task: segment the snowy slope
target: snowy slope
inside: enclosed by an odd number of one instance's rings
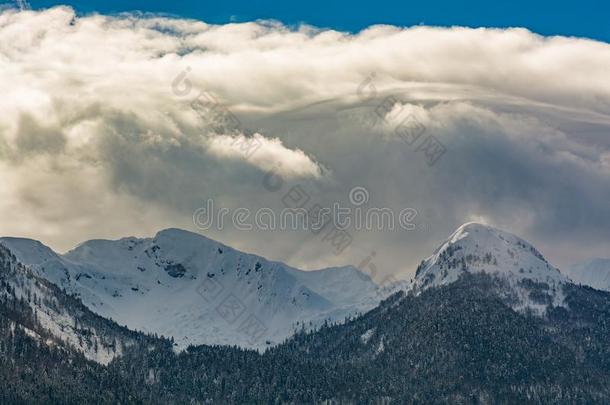
[[[95,240],[85,242],[64,255],[58,255],[38,242],[24,239],[1,238],[0,243],[9,248],[19,259],[36,273],[69,292],[80,297],[85,305],[95,312],[130,328],[174,338],[180,350],[191,344],[214,344],[235,345],[260,349],[279,343],[292,334],[301,325],[318,325],[327,319],[342,320],[347,316],[373,308],[379,301],[377,287],[368,277],[352,267],[334,268],[309,272],[301,271],[278,262],[272,262],[255,255],[243,253],[197,234],[176,229],[160,231],[154,238],[125,238],[117,241]]]
[[[430,287],[446,285],[455,281],[464,273],[486,273],[501,281],[504,286],[503,293],[516,310],[530,309],[542,314],[551,305],[558,306],[563,304],[563,285],[570,280],[563,275],[544,258],[531,244],[512,234],[486,225],[475,223],[467,223],[458,228],[431,256],[422,262],[418,268],[411,288],[416,294]]]
[[[81,353],[87,358],[102,364],[107,364],[114,358],[121,355],[125,347],[136,343],[133,333],[89,311],[78,301],[68,296],[54,284],[38,276],[20,262],[13,253],[0,243],[0,306],[0,311],[4,310],[3,315],[11,320],[14,328],[20,328],[28,335],[43,344],[73,349]],[[49,251],[40,244],[34,244],[35,252],[41,253],[38,259],[50,261],[55,259],[53,254],[49,255]],[[15,246],[27,247],[28,241],[20,239],[11,239]]]
[[[596,289],[610,291],[610,259],[596,258],[573,266],[568,269],[568,273],[575,282],[590,286]]]

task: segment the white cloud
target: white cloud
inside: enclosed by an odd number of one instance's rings
[[[414,206],[433,231],[423,234],[361,234],[351,251],[338,258],[318,242],[302,244],[302,235],[268,235],[226,232],[212,235],[265,255],[309,266],[348,262],[356,263],[372,249],[388,249],[378,256],[387,268],[407,269],[458,224],[476,216],[534,237],[536,242],[545,243],[559,261],[570,260],[563,246],[580,247],[581,255],[601,253],[608,233],[610,185],[608,178],[610,111],[610,44],[583,39],[539,36],[523,29],[488,29],[374,26],[355,35],[305,26],[293,30],[273,22],[215,25],[183,19],[91,15],[78,18],[70,7],[58,7],[43,11],[3,11],[0,15],[0,177],[0,234],[36,236],[63,250],[85,238],[149,233],[162,226],[189,226],[192,211],[207,198],[252,208],[280,203],[281,194],[263,189],[260,178],[269,170],[279,170],[289,186],[301,181],[313,185],[312,201],[337,201],[354,185],[366,185],[375,204],[397,207]],[[430,168],[415,148],[401,142],[393,129],[411,114],[449,149],[441,164]],[[398,100],[384,120],[375,111],[389,94]],[[203,93],[213,98],[204,112],[194,110],[190,103]],[[254,138],[261,147],[250,155],[234,145]],[[227,125],[226,116],[240,117],[237,125]]]
[[[208,147],[210,152],[222,158],[237,159],[245,159],[263,171],[266,172],[276,169],[279,174],[285,177],[292,177],[319,178],[322,174],[322,169],[309,157],[302,151],[298,149],[294,150],[286,148],[278,138],[268,139],[257,133],[248,138],[242,134],[233,136],[229,135],[218,135],[210,138]]]

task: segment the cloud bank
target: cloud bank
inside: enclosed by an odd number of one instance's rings
[[[588,256],[607,254],[610,238],[610,44],[584,39],[540,36],[523,29],[488,29],[374,26],[355,34],[302,26],[294,30],[272,21],[219,25],[190,20],[133,15],[107,16],[77,16],[71,8],[58,7],[43,11],[4,10],[0,15],[0,176],[0,234],[35,237],[62,251],[87,238],[153,234],[162,227],[176,226],[193,229],[192,214],[209,198],[228,208],[283,208],[283,196],[296,185],[307,191],[310,203],[348,202],[348,192],[354,186],[367,187],[371,206],[417,209],[417,232],[355,232],[351,246],[337,256],[321,238],[302,232],[248,232],[226,229],[208,235],[240,248],[309,268],[333,264],[358,263],[375,250],[376,266],[386,273],[412,273],[417,262],[458,225],[469,220],[484,221],[526,236],[560,266]],[[408,128],[440,141],[447,152],[431,167],[422,149],[406,141],[400,129],[405,122],[416,123]],[[271,189],[264,180],[271,172],[282,182]]]

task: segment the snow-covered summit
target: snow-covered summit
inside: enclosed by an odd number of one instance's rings
[[[550,305],[562,305],[563,300],[562,285],[570,281],[546,260],[536,248],[526,241],[510,233],[483,224],[470,222],[460,226],[433,254],[419,265],[412,287],[416,293],[431,287],[446,285],[456,281],[463,273],[485,273],[493,276],[510,286],[510,291],[514,293],[513,302],[515,309],[529,308],[542,311]]]
[[[65,261],[61,256],[45,245],[38,241],[26,238],[4,237],[0,237],[0,244],[9,250],[18,260],[22,264],[31,268],[33,272],[56,285],[63,287],[69,284],[71,277],[71,272],[67,267]],[[73,269],[72,273],[79,273]]]
[[[22,262],[27,260],[29,262],[40,262],[57,259],[58,255],[50,248],[38,241],[26,238],[8,237],[0,237],[0,244],[8,247],[14,255],[16,255]]]

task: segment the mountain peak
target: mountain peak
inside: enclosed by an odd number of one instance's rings
[[[223,244],[202,234],[177,228],[168,228],[157,232],[152,241],[169,243],[185,244],[193,246],[193,245],[220,246],[224,246]]]
[[[535,300],[536,305],[544,303],[557,305],[561,304],[560,286],[569,280],[550,264],[536,248],[528,242],[513,234],[481,223],[470,222],[461,226],[425,260],[418,267],[412,288],[417,292],[430,288],[449,284],[456,281],[464,274],[488,274],[509,284],[518,297],[518,305],[532,307],[527,290],[532,286],[541,287],[544,291],[545,299]]]
[[[448,242],[455,243],[462,239],[468,239],[475,240],[478,242],[482,242],[490,238],[493,240],[501,240],[507,243],[514,243],[524,245],[533,248],[533,247],[530,243],[511,233],[492,226],[490,225],[477,222],[466,222],[455,230],[452,235],[448,238]],[[543,257],[539,259],[546,261]],[[539,252],[536,255],[542,256]]]
[[[458,227],[454,233],[461,233],[471,231],[500,231],[499,229],[483,223],[473,221],[471,222],[467,222]]]
[[[22,261],[26,264],[33,262],[41,262],[55,259],[57,258],[57,254],[47,246],[36,240],[26,238],[10,237],[0,237],[0,244],[5,246],[7,248]]]
[[[178,228],[169,228],[158,231],[154,238],[162,237],[179,238],[197,238],[210,239],[200,234],[193,232]]]

